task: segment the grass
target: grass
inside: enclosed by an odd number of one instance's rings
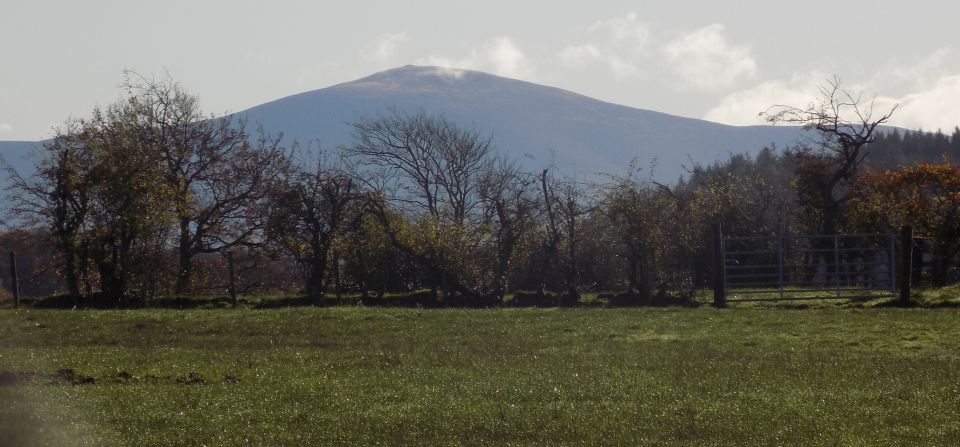
[[[0,309],[0,437],[9,445],[624,445],[690,446],[713,445],[960,445],[960,309],[946,304],[957,302],[955,289],[932,292],[917,298],[943,307],[901,309],[855,303],[809,303],[804,310],[763,303],[736,305],[728,309],[697,308],[463,309],[332,308],[75,310]]]

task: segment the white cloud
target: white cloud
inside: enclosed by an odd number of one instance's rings
[[[635,48],[645,48],[648,44],[650,40],[651,34],[648,27],[639,21],[636,13],[630,12],[624,17],[599,21],[595,23],[588,28],[588,32],[592,34],[602,34],[610,41],[618,44],[631,46]]]
[[[748,46],[730,44],[726,36],[724,25],[712,24],[683,35],[665,46],[664,55],[671,70],[678,75],[684,86],[707,91],[715,91],[734,87],[741,79],[755,79],[757,75],[757,65]]]
[[[938,81],[942,77],[960,69],[960,65],[949,66],[952,62],[956,62],[957,58],[954,51],[943,47],[916,61],[905,62],[891,61],[878,69],[874,75],[864,83],[886,91],[906,91],[922,89]]]
[[[591,62],[601,60],[603,56],[602,52],[595,44],[583,44],[570,46],[563,49],[560,54],[561,61],[566,65],[573,68],[583,68]]]
[[[517,77],[530,77],[532,69],[526,65],[527,63],[525,54],[508,38],[501,37],[494,40],[486,46],[485,50],[487,58],[492,62],[497,72],[501,74]]]
[[[886,65],[868,78],[868,82],[844,82],[842,87],[853,95],[863,92],[861,104],[867,106],[873,101],[874,118],[897,105],[889,124],[906,128],[932,130],[941,129],[948,132],[960,124],[960,73],[944,72],[943,66],[935,61],[943,60],[944,51],[939,51],[917,63],[904,67]],[[709,110],[703,117],[707,120],[736,125],[764,124],[763,119],[757,115],[774,105],[782,104],[802,107],[818,99],[818,88],[826,82],[828,75],[818,71],[812,71],[807,73],[796,75],[786,80],[769,80],[747,89],[730,94],[723,98],[717,106]],[[873,92],[888,93],[871,96]]]
[[[421,63],[449,68],[473,69],[487,71],[502,76],[520,79],[533,80],[537,77],[534,65],[522,50],[509,37],[497,37],[470,50],[469,54],[462,58],[451,58],[439,56],[430,56],[422,60]],[[457,76],[456,70],[452,70],[449,74]]]
[[[877,103],[879,108],[883,104],[888,106],[894,103],[900,104],[893,116],[891,123],[899,126],[917,129],[931,130],[941,129],[946,132],[950,132],[955,127],[960,125],[960,74],[953,74],[940,77],[929,85],[919,90],[900,97],[892,98],[878,98]]]
[[[9,132],[13,130],[13,126],[7,123],[0,123],[0,132]]]
[[[394,58],[399,48],[404,42],[408,40],[408,36],[406,32],[398,33],[386,33],[379,36],[378,38],[364,46],[361,51],[361,55],[365,60],[373,62],[389,62]]]
[[[585,42],[568,46],[562,49],[559,54],[560,62],[568,68],[579,69],[586,69],[596,64],[607,67],[617,79],[636,77],[644,73],[644,66],[648,65],[651,55],[650,46],[652,35],[648,27],[640,22],[636,14],[631,12],[625,16],[596,22],[587,28],[584,38]]]
[[[626,16],[597,22],[587,28],[580,42],[561,49],[558,55],[560,63],[571,69],[584,70],[598,66],[607,69],[618,79],[636,78],[654,75],[680,88],[713,91],[731,88],[744,79],[754,79],[757,75],[757,64],[749,47],[729,42],[723,25],[713,24],[682,35],[671,41],[657,35],[632,12]]]
[[[734,125],[745,125],[766,124],[765,120],[758,115],[777,104],[800,106],[808,104],[815,100],[819,86],[827,79],[827,75],[814,71],[807,73],[793,75],[790,79],[765,81],[751,88],[730,94],[723,98],[720,103],[705,114],[704,119],[711,121]]]

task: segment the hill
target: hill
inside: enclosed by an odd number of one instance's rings
[[[421,109],[431,114],[441,115],[492,138],[497,149],[520,161],[521,165],[532,171],[555,165],[565,175],[588,175],[596,173],[623,174],[633,160],[649,175],[654,164],[653,178],[671,183],[683,174],[692,161],[705,164],[724,159],[731,153],[754,153],[771,144],[783,147],[797,142],[803,131],[795,127],[751,126],[731,126],[604,102],[565,90],[473,71],[428,67],[406,66],[375,74],[361,79],[286,97],[236,113],[236,117],[245,119],[251,129],[261,126],[268,132],[283,132],[287,144],[297,141],[302,145],[319,143],[328,149],[351,143],[353,138],[351,123],[364,116],[376,116],[392,108],[411,112]],[[22,172],[29,172],[31,161],[27,155],[37,142],[0,141],[0,155]]]
[[[751,126],[731,126],[608,103],[560,89],[468,70],[453,70],[436,67],[406,66],[382,72],[354,81],[287,97],[237,113],[252,126],[261,125],[268,131],[282,131],[288,141],[317,141],[327,148],[351,143],[353,137],[350,123],[363,116],[375,116],[391,108],[406,111],[424,110],[428,113],[442,115],[491,137],[499,150],[520,160],[523,165],[534,170],[553,164],[568,174],[612,173],[622,174],[633,159],[644,169],[656,161],[654,177],[664,181],[676,180],[692,160],[703,164],[724,159],[731,153],[755,153],[767,145],[787,146],[796,142],[803,131],[795,127]]]

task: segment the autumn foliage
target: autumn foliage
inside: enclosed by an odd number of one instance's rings
[[[889,231],[904,225],[912,226],[916,234],[926,239],[931,244],[933,256],[931,270],[931,281],[937,285],[945,285],[949,267],[955,264],[957,254],[960,249],[960,167],[945,160],[939,164],[922,163],[915,166],[880,172],[865,172],[857,179],[851,206],[852,216],[851,225],[862,229],[876,231]]]

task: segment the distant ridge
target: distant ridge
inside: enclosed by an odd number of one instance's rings
[[[327,149],[352,143],[353,137],[351,123],[363,116],[376,116],[392,108],[410,112],[421,109],[430,114],[442,115],[462,125],[491,136],[498,150],[513,157],[524,167],[533,171],[554,165],[563,175],[624,174],[632,161],[645,170],[640,175],[650,176],[650,166],[655,164],[653,179],[670,183],[683,175],[692,161],[705,164],[726,159],[732,153],[755,153],[772,143],[782,148],[796,143],[804,132],[800,128],[785,126],[731,126],[610,103],[561,89],[469,70],[410,65],[376,73],[360,79],[286,97],[235,113],[246,120],[250,128],[261,126],[268,132],[283,132],[286,142],[318,142]],[[0,142],[0,155],[22,172],[29,172],[31,162],[25,155],[37,142]],[[0,173],[4,185],[6,173]]]
[[[8,174],[6,170],[7,164],[14,167],[21,175],[28,175],[32,174],[32,168],[36,160],[31,157],[32,150],[40,146],[42,142],[22,141],[0,141],[0,155],[5,163],[0,163],[0,189],[5,188],[8,184]],[[4,192],[0,191],[0,206],[3,202]]]
[[[597,173],[624,174],[632,160],[645,169],[655,162],[654,178],[664,181],[676,180],[692,162],[705,163],[726,159],[730,153],[754,153],[772,144],[782,147],[796,143],[803,132],[794,126],[731,126],[605,102],[565,90],[493,75],[477,71],[408,65],[374,74],[354,81],[286,97],[237,113],[253,125],[262,124],[266,130],[283,131],[288,140],[308,141],[316,140],[328,148],[350,143],[353,138],[350,123],[363,116],[375,116],[393,107],[404,112],[421,109],[431,114],[438,114],[492,136],[494,143],[501,152],[511,155],[533,171],[553,164],[568,175]]]

